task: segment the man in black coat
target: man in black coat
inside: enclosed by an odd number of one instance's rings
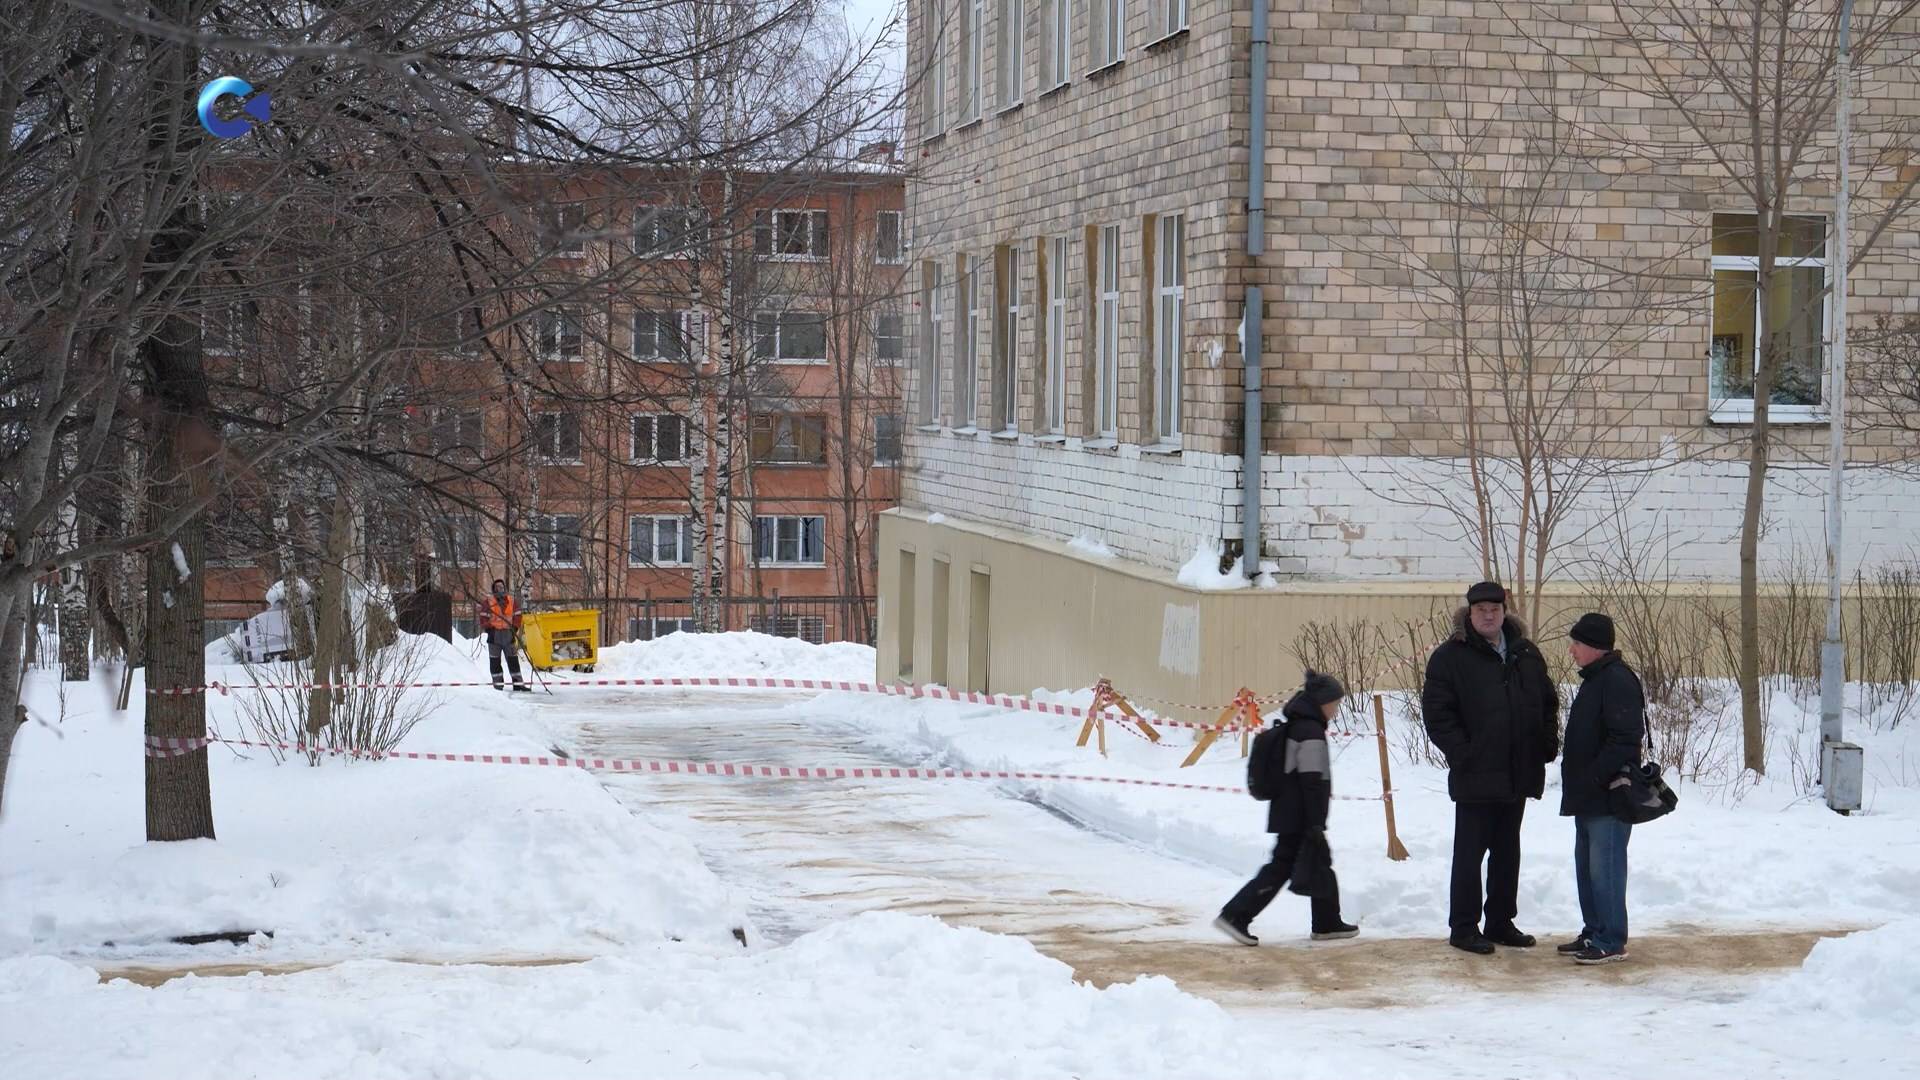
[[[1292,878],[1294,891],[1309,893],[1313,940],[1352,938],[1359,928],[1341,920],[1338,887],[1324,834],[1330,801],[1330,760],[1325,727],[1344,699],[1344,688],[1333,676],[1307,671],[1304,687],[1282,708],[1283,736],[1277,743],[1266,737],[1260,748],[1271,756],[1268,774],[1274,790],[1269,802],[1267,831],[1277,835],[1272,857],[1240,891],[1227,903],[1213,925],[1238,943],[1251,946],[1259,944],[1248,926]]]
[[[1435,649],[1428,661],[1422,693],[1422,713],[1428,736],[1444,755],[1449,766],[1448,791],[1456,806],[1449,914],[1451,946],[1480,955],[1493,954],[1495,944],[1530,948],[1536,940],[1515,927],[1520,856],[1520,834],[1526,799],[1542,797],[1546,765],[1558,752],[1558,697],[1539,649],[1527,638],[1524,625],[1506,610],[1507,591],[1496,582],[1480,582],[1467,591],[1467,605],[1457,612],[1455,633]],[[1481,930],[1481,866],[1486,864],[1485,929]]]
[[[1626,903],[1627,851],[1632,825],[1612,815],[1609,793],[1614,784],[1624,783],[1621,773],[1639,762],[1639,744],[1645,736],[1644,693],[1640,680],[1615,649],[1615,631],[1611,619],[1600,613],[1583,614],[1570,630],[1569,652],[1580,668],[1582,683],[1569,712],[1562,765],[1561,815],[1573,817],[1576,825],[1575,862],[1583,927],[1577,938],[1559,946],[1558,951],[1582,964],[1606,964],[1625,960],[1628,929]]]

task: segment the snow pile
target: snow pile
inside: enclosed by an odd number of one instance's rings
[[[669,946],[574,966],[430,968],[368,961],[275,978],[182,979],[150,990],[123,981],[101,986],[87,969],[46,958],[0,961],[0,1013],[9,1021],[0,1045],[13,1077],[139,1078],[195,1074],[343,1078],[443,1075],[514,1080],[537,1076],[891,1076],[910,1061],[912,1075],[932,1077],[1251,1077],[1267,1070],[1272,1050],[1240,1034],[1224,1011],[1154,976],[1100,990],[1073,981],[1070,969],[1017,939],[949,927],[929,918],[874,912],[755,956],[701,954]],[[1290,1052],[1288,1066],[1324,1074],[1327,1062]]]
[[[1081,534],[1068,544],[1069,548],[1097,558],[1110,559],[1116,557],[1114,553],[1100,538],[1087,534]]]
[[[818,646],[799,639],[772,636],[752,631],[714,634],[674,633],[651,641],[631,642],[602,648],[595,677],[758,676],[872,682],[877,669],[872,647],[845,642]]]
[[[1193,555],[1178,571],[1177,578],[1179,584],[1204,591],[1227,591],[1247,588],[1249,584],[1241,569],[1241,560],[1236,558],[1227,572],[1220,571],[1221,546],[1218,541],[1203,537],[1197,540]]]
[[[1857,1018],[1911,1024],[1920,1023],[1920,918],[1907,918],[1874,929],[1817,942],[1799,972],[1776,987],[1771,999],[1784,1007],[1801,1010],[1815,1009]]]
[[[23,728],[16,742],[6,813],[0,829],[0,953],[30,950],[75,955],[186,955],[172,935],[267,929],[276,934],[234,954],[279,960],[350,955],[469,956],[534,953],[580,955],[678,937],[723,951],[739,949],[730,930],[746,924],[743,908],[710,873],[687,842],[634,820],[589,774],[567,769],[401,761],[278,764],[219,745],[209,752],[216,841],[145,845],[139,712],[120,715],[71,695],[64,723]],[[408,748],[523,754],[547,753],[521,703],[485,689],[441,691],[442,705],[403,744]],[[425,637],[429,673],[471,675],[452,645]],[[214,729],[244,735],[233,697],[208,696]],[[37,716],[58,716],[49,681],[37,677],[28,688]]]

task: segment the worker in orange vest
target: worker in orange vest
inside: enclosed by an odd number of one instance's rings
[[[504,579],[495,579],[491,585],[491,595],[480,604],[479,623],[488,643],[490,672],[494,690],[503,690],[501,659],[504,654],[515,691],[531,692],[531,688],[523,681],[515,635],[521,626],[522,616],[513,597],[509,594]]]

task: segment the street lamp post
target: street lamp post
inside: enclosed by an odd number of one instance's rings
[[[1828,408],[1831,441],[1830,482],[1827,495],[1826,556],[1829,590],[1827,621],[1821,652],[1821,775],[1830,808],[1846,813],[1859,807],[1861,757],[1858,749],[1842,743],[1845,648],[1841,638],[1842,502],[1846,461],[1845,438],[1849,224],[1849,117],[1851,82],[1851,18],[1854,0],[1840,0],[1838,35],[1836,118],[1837,181],[1832,236],[1832,259],[1834,268],[1831,373]]]

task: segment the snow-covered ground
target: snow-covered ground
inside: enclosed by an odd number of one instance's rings
[[[212,750],[216,842],[143,845],[139,715],[113,716],[97,687],[55,685],[34,675],[0,832],[0,1053],[8,1076],[876,1076],[1583,1076],[1626,1066],[1655,1077],[1913,1076],[1920,1007],[1920,746],[1908,753],[1913,726],[1848,732],[1868,747],[1868,812],[1843,820],[1797,792],[1789,759],[1760,787],[1684,787],[1678,815],[1635,831],[1630,902],[1644,951],[1628,966],[1587,972],[1539,950],[1479,962],[1443,947],[1449,808],[1440,771],[1393,757],[1399,831],[1413,857],[1389,863],[1378,801],[1337,803],[1332,830],[1347,912],[1367,929],[1358,942],[1306,945],[1304,901],[1284,895],[1256,927],[1270,947],[1247,951],[1213,937],[1205,921],[1264,853],[1263,808],[1244,796],[1093,784],[942,781],[795,781],[591,775],[573,769],[410,762],[286,764]],[[1174,728],[1161,748],[1109,727],[1110,758],[1073,745],[1077,720],[949,703],[846,694],[762,696],[556,687],[553,695],[446,689],[405,749],[528,754],[565,750],[810,764],[935,763],[1236,785],[1242,776],[1237,741],[1221,741],[1196,768],[1179,769],[1191,735]],[[745,635],[677,636],[605,651],[601,673],[615,677],[762,675],[869,681],[872,652]],[[1549,793],[1527,817],[1521,922],[1550,941],[1575,928],[1569,828]],[[151,988],[98,975],[193,963],[314,971],[188,979]],[[1375,743],[1353,739],[1337,751],[1336,791],[1361,796],[1379,792]],[[431,649],[421,679],[484,679],[484,655],[467,643]],[[173,934],[257,928],[276,932],[238,947],[168,945]],[[222,733],[243,734],[233,698],[212,696],[208,710]],[[1807,718],[1776,701],[1782,756]],[[1809,932],[1849,932],[1818,944],[1798,968]],[[528,960],[586,960],[559,966],[501,966]]]

